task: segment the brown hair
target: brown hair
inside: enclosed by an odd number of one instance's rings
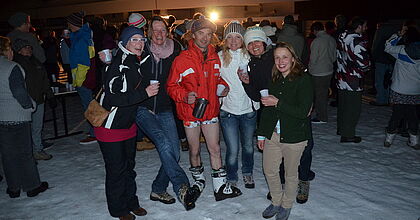
[[[11,50],[11,43],[10,39],[6,37],[0,36],[0,56],[4,56],[7,57],[8,55],[9,50]]]
[[[229,54],[229,49],[226,42],[226,39],[224,39],[221,44],[222,50],[222,56],[224,67],[228,67],[231,62],[232,58],[230,52]],[[241,45],[242,52],[244,55],[248,53],[244,42],[242,38],[242,47]]]
[[[288,49],[294,59],[290,72],[288,75],[289,76],[289,80],[292,81],[300,76],[304,75],[303,74],[304,67],[303,65],[296,54],[292,46],[289,44],[285,42],[279,42],[276,46],[273,52],[274,52],[279,48],[284,48]],[[276,81],[281,78],[282,74],[277,68],[275,63],[272,71],[272,77],[273,81]]]
[[[153,16],[148,25],[147,35],[150,40],[152,37],[153,27],[153,23],[156,21],[164,22],[162,23],[165,25],[165,29],[167,33],[167,37],[169,37],[169,29],[166,21],[160,16]]]

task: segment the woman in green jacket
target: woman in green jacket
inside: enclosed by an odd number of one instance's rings
[[[302,153],[310,137],[309,119],[308,116],[312,105],[313,97],[313,90],[309,75],[304,72],[304,68],[293,49],[289,44],[280,42],[274,51],[275,64],[273,68],[272,81],[269,87],[269,95],[261,98],[262,105],[267,106],[263,110],[258,131],[258,146],[263,151],[263,167],[264,171],[272,198],[272,204],[266,208],[262,214],[264,218],[270,218],[276,215],[276,220],[284,220],[288,219],[294,201],[296,197],[296,192],[298,184],[298,167]],[[279,175],[279,168],[283,158],[284,162],[285,172],[285,184],[282,186]]]

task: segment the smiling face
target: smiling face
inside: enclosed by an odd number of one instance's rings
[[[213,34],[212,30],[209,28],[203,28],[193,33],[193,35],[194,43],[203,51],[207,50],[207,47],[210,45]]]
[[[167,30],[165,24],[161,21],[153,21],[152,26],[152,32],[151,39],[153,43],[159,45],[163,45],[167,38]]]
[[[228,48],[234,51],[242,47],[243,41],[242,36],[240,34],[234,33],[230,33],[226,38],[226,44]]]
[[[136,34],[131,37],[126,46],[126,50],[127,49],[131,52],[137,55],[138,56],[140,56],[143,50],[145,42],[143,36],[139,34]]]
[[[261,41],[252,41],[254,42],[250,42],[247,46],[247,50],[250,51],[248,52],[255,56],[259,56],[263,54],[264,52],[264,43]]]
[[[286,48],[276,48],[274,52],[274,56],[276,68],[281,72],[284,77],[288,75],[290,72],[295,61],[295,59],[290,51]]]

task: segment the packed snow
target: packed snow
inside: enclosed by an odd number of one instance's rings
[[[329,107],[330,118],[328,124],[317,124],[313,126],[315,146],[313,150],[313,159],[312,168],[316,173],[315,179],[311,181],[309,200],[306,204],[294,204],[289,220],[320,219],[391,220],[395,219],[414,220],[420,218],[420,152],[406,146],[407,139],[398,135],[390,149],[383,147],[384,131],[391,112],[391,107],[377,107],[364,104],[360,121],[357,127],[357,134],[364,138],[360,144],[341,144],[336,133],[336,108]],[[52,141],[54,146],[47,150],[54,157],[48,161],[39,161],[38,166],[42,181],[49,181],[50,189],[33,198],[26,197],[24,192],[19,198],[11,199],[6,193],[6,183],[4,179],[0,184],[0,219],[114,219],[109,214],[107,209],[104,186],[105,175],[104,164],[98,144],[79,145],[78,141],[85,136],[77,135]],[[208,153],[203,143],[202,160],[204,164],[207,183],[203,193],[196,203],[196,208],[187,212],[178,201],[174,204],[168,205],[149,200],[151,185],[160,165],[160,161],[156,150],[137,152],[136,161],[137,182],[140,205],[149,212],[146,216],[136,219],[159,220],[248,220],[263,219],[261,213],[271,203],[265,198],[268,190],[262,171],[262,154],[256,150],[254,174],[256,189],[246,189],[241,181],[237,184],[244,194],[236,198],[216,202],[213,197]],[[77,96],[67,97],[69,124],[70,130],[83,120],[82,110]],[[181,152],[180,165],[187,171],[189,167],[188,152]],[[45,139],[52,136],[52,122],[46,122],[44,132]],[[222,138],[221,143],[223,155],[225,151],[225,145]],[[46,119],[51,118],[51,110],[47,110]],[[56,110],[59,117],[61,113],[61,105]],[[172,186],[167,191],[173,195]],[[59,122],[59,128],[63,129]]]

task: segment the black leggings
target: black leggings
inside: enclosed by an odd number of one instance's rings
[[[393,111],[390,120],[388,124],[387,131],[389,133],[395,133],[400,125],[400,121],[404,119],[407,123],[408,125],[408,129],[409,133],[416,135],[418,131],[418,121],[419,123],[417,112],[417,106],[415,105],[401,104],[394,104],[393,107]]]

